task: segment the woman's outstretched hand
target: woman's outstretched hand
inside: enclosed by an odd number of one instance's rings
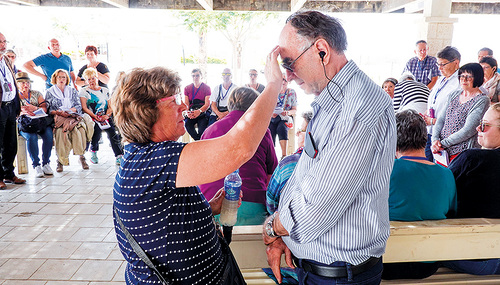
[[[224,200],[225,194],[224,188],[220,188],[209,202],[210,206],[212,210],[212,213],[214,216],[220,214],[223,200]],[[241,190],[240,193],[238,207],[242,205],[241,204],[243,195],[243,193]]]

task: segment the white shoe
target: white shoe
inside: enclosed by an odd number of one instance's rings
[[[35,167],[36,176],[37,178],[41,178],[44,177],[44,173],[41,166],[39,165]]]
[[[44,164],[46,165],[43,165],[42,169],[44,174],[47,175],[53,175],[53,171],[50,166],[49,164]]]

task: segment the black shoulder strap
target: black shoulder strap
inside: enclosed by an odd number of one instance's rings
[[[168,285],[172,285],[172,282],[169,281],[165,279],[161,273],[152,262],[151,260],[142,248],[137,242],[133,236],[131,235],[122,222],[115,207],[113,207],[114,211],[114,215],[117,222],[119,224],[122,231],[124,233],[133,249],[136,254],[140,257],[142,261],[148,265],[154,272],[163,284]]]

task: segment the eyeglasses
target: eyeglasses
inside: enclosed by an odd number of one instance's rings
[[[481,132],[485,132],[485,130],[487,126],[490,127],[496,127],[500,128],[500,125],[493,125],[488,123],[483,120],[481,120],[480,123],[479,128]]]
[[[441,64],[437,63],[438,67],[443,67],[455,61],[456,60],[451,60],[453,61],[448,61],[447,63]]]
[[[9,58],[12,59],[16,59],[16,56],[14,55],[5,55]]]
[[[232,74],[230,73],[222,73],[222,76],[229,76]]]
[[[5,44],[9,43],[9,41],[5,40],[4,41],[0,41],[0,43]]]
[[[459,78],[464,80],[467,81],[471,80],[475,77],[468,75],[460,75]]]
[[[197,78],[201,76],[198,74],[196,74],[191,76],[194,78]]]
[[[257,77],[258,75],[259,74],[254,74],[250,73],[249,76],[253,77]]]
[[[182,105],[182,95],[180,94],[175,94],[175,95],[162,98],[157,100],[156,103],[158,104],[162,102],[173,100],[175,100],[176,105]]]
[[[306,49],[294,60],[290,62],[289,63],[290,59],[288,58],[283,59],[283,63],[281,64],[283,68],[293,73],[294,72],[293,65],[301,56],[315,44],[315,42],[314,42]]]

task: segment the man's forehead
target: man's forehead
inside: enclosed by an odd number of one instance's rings
[[[0,38],[1,40],[5,40],[6,39],[4,35],[1,33],[0,34]]]
[[[294,51],[298,49],[297,45],[301,44],[300,43],[298,35],[296,29],[292,27],[290,23],[287,23],[281,32],[279,39],[280,55],[282,59],[287,57],[291,57],[289,56],[294,53]]]

